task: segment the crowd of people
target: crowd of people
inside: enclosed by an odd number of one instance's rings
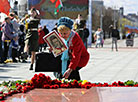
[[[20,20],[16,14],[12,12],[7,16],[3,22],[1,22],[0,27],[0,63],[5,63],[5,64],[10,61],[15,62],[26,62],[26,57],[24,56],[27,51],[27,55],[30,55],[31,57],[32,63],[34,63],[35,51],[42,51],[42,48],[44,48],[48,45],[44,42],[43,37],[49,33],[49,31],[46,26],[46,24],[44,27],[40,26],[40,18],[36,9],[34,8],[32,8],[30,14],[27,14],[21,19]],[[10,60],[11,59],[13,60]]]
[[[94,36],[93,34],[95,44],[95,48],[98,48],[103,47],[104,43],[104,34],[101,28],[100,27],[96,30],[98,31],[95,31]],[[112,24],[109,28],[111,32],[112,41],[112,45],[111,48],[113,52],[114,48],[114,44],[115,46],[116,51],[118,51],[117,42],[120,38],[120,34],[118,29],[116,28],[118,27],[113,27],[113,26]]]
[[[0,63],[4,63],[5,65],[8,61],[9,63],[9,58],[12,59],[12,62],[27,62],[27,58],[30,56],[31,59],[30,70],[33,70],[33,64],[34,66],[36,52],[40,52],[46,49],[47,45],[43,38],[43,37],[49,33],[49,31],[46,26],[46,24],[43,28],[40,23],[40,16],[38,12],[35,8],[32,8],[30,14],[26,14],[24,18],[20,19],[18,17],[15,13],[11,12],[0,25],[0,53]],[[71,19],[67,17],[61,17],[55,25],[52,30],[56,30],[60,37],[64,38],[64,42],[68,48],[68,50],[64,51],[61,57],[62,63],[62,77],[68,78],[70,79],[74,78],[78,80],[80,80],[79,70],[87,64],[89,59],[89,54],[87,51],[87,39],[89,35],[89,31],[86,27],[86,20],[85,20],[79,15],[77,19],[74,21]]]

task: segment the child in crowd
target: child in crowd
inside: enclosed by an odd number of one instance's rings
[[[24,44],[25,39],[25,35],[26,35],[24,32],[25,26],[24,25],[20,25],[19,29],[20,27],[19,36],[19,57],[18,57],[20,62],[21,59],[23,63],[24,62],[27,62],[25,61],[26,59],[22,57],[21,56],[22,52],[23,54],[25,43]]]
[[[43,46],[44,48],[44,43],[45,43],[43,39],[44,35],[45,37],[45,32],[43,30],[41,25],[40,25],[38,30],[39,40],[38,38],[39,46],[39,50],[41,53]]]
[[[16,41],[14,40],[10,41],[12,42],[12,61],[14,62],[18,62],[16,58],[17,56],[17,52],[18,54],[17,50],[18,52],[19,44],[17,39]],[[17,32],[16,34],[13,35],[18,36]]]

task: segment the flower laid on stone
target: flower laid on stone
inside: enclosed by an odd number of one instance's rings
[[[13,94],[20,93],[24,93],[34,88],[30,82],[23,81],[19,80],[15,81],[11,81],[5,82],[5,81],[0,84],[0,100],[3,100],[5,97],[10,96]]]
[[[82,80],[76,81],[78,80],[72,80],[62,79],[60,80],[56,79],[52,80],[49,76],[46,76],[45,74],[39,73],[41,74],[35,74],[34,77],[30,80],[23,81],[19,80],[15,81],[11,81],[5,82],[5,81],[0,84],[0,100],[6,99],[5,98],[5,97],[13,95],[11,94],[21,93],[25,93],[35,88],[53,89],[64,88],[83,88],[90,89],[92,87],[138,87],[138,82],[134,82],[133,80],[129,80],[125,82],[117,81],[119,82],[113,82],[112,84],[104,83],[93,83],[89,82],[86,80]]]

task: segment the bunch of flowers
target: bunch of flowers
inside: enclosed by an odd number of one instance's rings
[[[41,73],[37,75],[36,73],[32,79],[31,78],[31,83],[33,87],[34,85],[34,88],[43,88],[50,89],[65,88],[86,88],[86,86],[90,88],[90,84],[92,83],[85,81],[87,80],[82,81],[81,79],[80,81],[74,80],[69,80],[65,79],[59,80],[58,79],[50,80],[52,79],[48,76],[44,76],[46,75]]]
[[[35,88],[42,88],[49,89],[66,88],[84,88],[88,89],[92,87],[138,87],[138,82],[134,82],[133,80],[129,80],[125,82],[117,81],[119,82],[114,82],[110,84],[106,83],[93,83],[89,82],[86,80],[82,80],[76,81],[78,80],[72,80],[62,79],[60,80],[56,79],[52,80],[49,76],[47,76],[44,74],[40,73],[39,75],[35,74],[33,78],[30,80],[23,81],[19,80],[15,81],[11,81],[5,82],[5,81],[0,84],[0,100],[6,99],[5,98],[5,97],[13,95],[11,94],[21,93],[25,93]]]
[[[65,88],[84,88],[88,89],[92,87],[132,87],[132,86],[136,87],[138,86],[138,82],[134,82],[133,80],[129,80],[125,82],[117,81],[119,82],[113,82],[112,84],[104,83],[93,83],[89,82],[86,80],[78,80],[80,81],[74,80],[69,80],[65,79],[57,80],[59,79],[51,80],[52,79],[48,76],[44,76],[46,75],[41,73],[37,75],[36,73],[33,78],[31,80],[32,83],[31,83],[34,87],[35,88],[49,88],[47,89],[51,88],[49,89]]]
[[[4,97],[11,96],[12,94],[21,93],[25,93],[30,90],[34,88],[34,86],[32,86],[32,84],[28,81],[24,81],[19,80],[15,81],[11,81],[5,82],[5,81],[0,84],[0,100],[2,100],[6,98]]]

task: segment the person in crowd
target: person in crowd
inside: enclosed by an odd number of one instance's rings
[[[86,20],[80,20],[80,23],[76,25],[78,26],[76,30],[76,31],[80,36],[87,50],[87,39],[89,35],[89,31],[86,27]]]
[[[75,21],[78,25],[82,19],[83,21],[83,18],[81,14],[78,14],[78,16],[76,20]]]
[[[58,21],[58,26],[57,24],[58,28],[57,26],[58,32],[59,32],[61,37],[64,39],[64,43],[68,46],[68,50],[64,51],[61,57],[62,63],[62,74],[64,78],[69,79],[73,79],[80,80],[79,70],[83,67],[86,66],[89,60],[89,52],[88,54],[87,50],[84,45],[83,42],[80,37],[78,33],[73,31],[72,29],[73,23],[72,19],[71,19],[67,17],[61,17]]]
[[[19,23],[25,25],[25,29],[29,28],[28,27],[27,21],[26,20],[31,16],[27,14],[26,13],[25,17],[22,18]]]
[[[19,41],[18,39],[19,43],[19,51],[18,58],[20,62],[22,59],[22,62],[26,62],[26,59],[22,57],[21,56],[21,55],[24,51],[25,42],[24,44],[25,39],[25,35],[26,35],[24,31],[25,30],[25,26],[24,25],[20,25],[19,29],[20,27],[19,32]]]
[[[13,29],[14,35],[18,36],[18,30],[20,26],[20,23],[19,25],[17,17],[15,13],[11,12],[9,15],[11,22],[11,28]],[[18,39],[16,42],[13,40],[12,39],[9,49],[9,58],[12,57],[12,61],[15,62],[16,62],[18,61],[14,58],[17,57],[18,43]]]
[[[96,43],[95,47],[97,48],[99,45],[99,47],[103,47],[103,43],[102,39],[103,41],[103,36],[102,29],[100,28],[98,28],[94,35],[95,40],[96,38]]]
[[[42,52],[42,48],[44,47],[45,42],[43,38],[45,35],[45,34],[44,30],[43,30],[41,25],[40,25],[38,30],[39,40],[38,38],[39,46],[39,51]]]
[[[24,54],[23,52],[22,57],[28,58],[27,57],[27,55],[30,50],[31,53],[31,61],[30,70],[33,70],[33,66],[35,59],[35,55],[38,50],[39,50],[38,37],[39,39],[38,32],[38,26],[40,22],[40,18],[36,9],[35,8],[31,8],[31,14],[30,18],[28,18],[27,22],[28,20],[28,28],[25,40]]]
[[[55,23],[55,25],[53,29],[52,30],[53,32],[54,30],[58,33],[57,27],[57,23]]]
[[[17,53],[19,46],[18,40],[14,41],[16,40],[11,40],[12,46],[12,53],[11,54],[13,63],[14,62],[18,62],[16,58],[17,56],[18,58]],[[18,33],[14,34],[14,35],[18,36]]]
[[[2,39],[2,32],[1,28],[2,30],[1,24],[3,23],[0,22],[0,63],[4,63],[3,56],[3,55],[2,42],[1,37]]]
[[[114,48],[114,43],[115,45],[116,51],[118,51],[117,45],[117,41],[119,38],[120,37],[118,29],[115,27],[112,29],[112,52]]]
[[[87,43],[87,39],[89,36],[89,30],[90,29],[86,28],[86,24],[85,23],[84,30],[84,40],[83,41],[86,48],[87,50],[88,46]]]
[[[15,0],[14,3],[13,10],[16,15],[18,15],[18,1]]]
[[[15,34],[14,36],[13,30],[12,30],[10,21],[11,21],[9,17],[6,17],[5,19],[5,23],[3,24],[2,31],[3,35],[2,33],[2,40],[4,43],[4,60],[5,62],[8,56],[9,44],[10,46],[11,40],[15,40],[14,41],[18,40],[18,38]]]
[[[44,25],[43,30],[46,36],[49,32],[49,31],[46,25]],[[48,43],[44,43],[44,50],[46,50],[47,44]]]
[[[80,25],[80,21],[84,19],[83,18],[81,14],[78,14],[78,16],[75,20],[73,26],[73,30],[74,30],[78,29],[78,25]]]
[[[46,25],[45,24],[42,30],[43,30],[45,34],[46,36],[49,32],[49,31]]]
[[[14,13],[10,13],[9,16],[11,20],[11,23],[13,27],[14,32],[17,33],[18,33],[18,28],[19,30],[20,24],[18,22],[16,15]]]

